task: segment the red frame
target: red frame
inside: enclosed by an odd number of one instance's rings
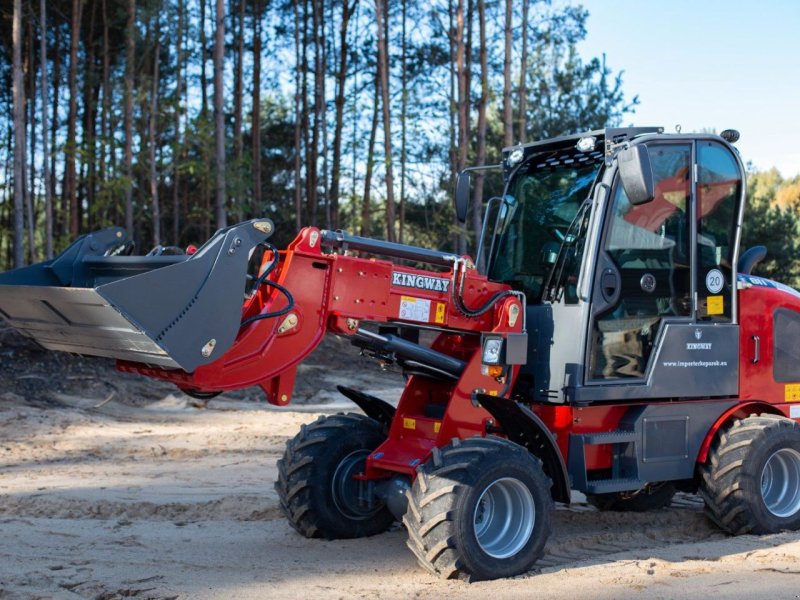
[[[514,318],[512,307],[523,309],[517,297],[507,296],[481,317],[467,318],[453,304],[450,293],[396,286],[392,282],[393,271],[452,280],[452,270],[438,273],[394,265],[391,261],[326,253],[320,248],[320,230],[306,227],[280,256],[280,262],[271,277],[293,293],[296,325],[279,333],[286,316],[256,321],[242,329],[235,342],[220,359],[191,373],[119,361],[119,369],[169,381],[183,389],[207,393],[258,385],[266,391],[268,401],[282,406],[290,401],[297,364],[308,357],[327,332],[353,336],[361,321],[406,323],[442,328],[432,348],[465,361],[468,365],[458,382],[442,383],[411,375],[403,391],[386,441],[368,457],[364,479],[380,479],[399,473],[414,477],[417,466],[427,460],[432,450],[453,439],[485,434],[492,415],[472,402],[473,390],[501,396],[512,388],[519,367],[508,367],[500,378],[490,375],[481,363],[480,332],[503,334],[522,331],[522,318]],[[784,385],[775,381],[772,374],[773,348],[773,311],[781,307],[800,312],[800,295],[768,286],[754,286],[739,291],[740,361],[739,403],[722,415],[707,433],[697,459],[703,463],[716,432],[735,418],[765,412],[790,416]],[[569,434],[614,431],[631,403],[580,407],[565,405],[532,405],[532,409],[555,435],[562,457],[568,458]],[[468,268],[462,297],[468,307],[482,306],[494,293],[508,289]],[[287,306],[285,297],[264,285],[243,307],[243,318]],[[410,296],[430,303],[429,320],[422,323],[399,318],[402,296]],[[612,460],[609,446],[586,447],[586,469],[609,469]],[[425,416],[424,407],[432,402],[447,406],[442,419]],[[753,335],[760,338],[760,358],[753,362]]]

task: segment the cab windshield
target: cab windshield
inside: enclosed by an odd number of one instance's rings
[[[495,240],[492,246],[488,274],[489,280],[503,282],[525,293],[529,302],[541,302],[548,276],[559,258],[559,252],[568,250],[571,255],[564,267],[568,278],[571,270],[577,271],[582,240],[576,239],[577,227],[571,226],[583,202],[589,195],[602,162],[600,154],[564,156],[563,150],[555,160],[546,156],[536,155],[527,161],[528,167],[518,171],[509,186],[508,193],[498,215]]]

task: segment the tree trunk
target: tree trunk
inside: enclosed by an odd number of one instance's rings
[[[386,220],[388,241],[392,242],[396,241],[395,228],[395,214],[391,136],[391,113],[390,108],[389,69],[387,41],[384,29],[384,21],[387,17],[384,0],[376,0],[376,12],[378,47],[378,68],[381,90],[385,152],[384,156],[385,166],[385,175],[387,192],[386,199]]]
[[[182,72],[183,66],[183,56],[182,52],[184,35],[184,0],[178,0],[178,27],[176,39],[176,102],[174,126],[175,130],[175,137],[172,161],[172,214],[173,218],[172,229],[172,244],[179,245],[180,241],[180,193],[179,188],[180,180],[181,140],[181,122],[183,90]]]
[[[201,62],[201,114],[205,117],[208,111],[207,84],[207,73],[206,66],[207,48],[206,25],[206,0],[199,0],[200,8],[200,28]]]
[[[22,0],[14,0],[12,34],[13,56],[13,83],[12,87],[13,105],[14,139],[14,206],[13,219],[14,241],[14,266],[18,268],[24,266],[25,258],[23,198],[25,183],[24,175],[25,149],[25,107],[22,59]]]
[[[124,153],[125,191],[125,227],[130,235],[134,234],[132,189],[133,181],[132,161],[133,115],[133,90],[135,47],[135,30],[136,0],[129,0],[126,30],[126,58],[125,81],[124,116],[125,142]]]
[[[465,49],[464,0],[459,0],[456,7],[455,54],[457,89],[457,125],[458,133],[455,172],[460,172],[466,166],[469,137],[468,84],[468,80],[465,62]],[[458,234],[456,246],[456,253],[461,254],[466,254],[466,241],[464,237],[464,226],[456,217],[454,225]]]
[[[505,12],[504,35],[505,45],[503,67],[503,78],[504,82],[503,91],[503,115],[504,137],[504,146],[511,146],[513,143],[513,126],[511,96],[511,64],[512,42],[512,8],[513,0],[505,0]]]
[[[465,82],[465,96],[466,114],[465,137],[467,141],[467,150],[464,167],[467,163],[469,154],[469,145],[472,139],[471,104],[472,76],[473,67],[472,63],[473,49],[474,0],[467,0],[467,6],[465,28],[465,72],[464,76]]]
[[[295,221],[297,232],[302,227],[302,213],[301,164],[301,141],[303,118],[303,113],[305,105],[304,97],[305,91],[305,46],[302,46],[303,50],[301,54],[300,17],[299,0],[293,0],[295,27],[294,33],[295,51],[295,73],[294,120],[294,189]],[[304,21],[303,38],[305,38],[305,23]]]
[[[82,6],[82,0],[72,0],[72,18],[70,34],[70,63],[68,76],[69,96],[68,122],[67,127],[65,188],[64,192],[69,206],[69,230],[70,238],[76,238],[79,233],[79,210],[77,198],[76,155],[77,148],[76,139],[77,99],[77,68]]]
[[[42,153],[43,157],[42,168],[45,199],[45,255],[48,260],[53,257],[53,215],[52,194],[50,177],[48,137],[49,133],[47,112],[48,104],[47,64],[46,41],[47,30],[46,25],[46,0],[40,0],[40,54],[41,96],[42,144]]]
[[[52,121],[50,135],[50,146],[52,150],[50,158],[50,171],[51,175],[50,182],[51,186],[50,193],[52,202],[55,202],[56,194],[56,175],[57,155],[62,153],[56,152],[57,144],[57,134],[59,127],[59,116],[58,112],[59,104],[61,72],[61,57],[60,28],[55,26],[54,31],[53,87],[54,87],[52,114]],[[64,236],[66,228],[65,216],[67,211],[62,198],[61,210],[54,210],[54,236]]]
[[[322,64],[322,54],[323,50],[321,46],[319,32],[322,26],[321,4],[323,0],[312,0],[312,33],[314,40],[314,95],[311,140],[311,144],[306,146],[307,160],[307,217],[309,225],[317,225],[318,193],[318,163],[321,126],[320,122],[323,102],[322,93],[322,82],[324,75]]]
[[[406,144],[407,136],[408,79],[407,75],[407,0],[402,0],[402,5],[401,60],[401,163],[400,168],[401,174],[399,212],[399,232],[398,241],[404,244],[405,228],[406,196],[406,182],[407,148]]]
[[[528,18],[529,0],[522,0],[522,33],[520,74],[519,83],[519,94],[518,137],[519,143],[525,143],[526,139],[527,83],[528,37]]]
[[[156,130],[159,106],[158,101],[159,90],[160,18],[156,12],[155,39],[153,54],[153,76],[151,90],[148,130],[148,140],[150,187],[152,214],[153,244],[158,247],[161,243],[161,225],[157,167],[156,160]]]
[[[364,184],[364,193],[362,202],[360,236],[370,237],[371,229],[370,223],[371,219],[371,187],[374,164],[374,152],[378,121],[378,113],[380,101],[380,79],[376,69],[374,88],[373,109],[370,133],[368,145],[366,170]]]
[[[256,214],[262,214],[261,163],[260,95],[261,75],[261,29],[262,11],[261,0],[255,0],[253,20],[253,79],[251,124],[252,150],[253,209]]]
[[[355,10],[358,0],[354,0],[352,7],[349,7],[349,0],[342,0],[342,15],[340,36],[339,67],[336,78],[337,84],[335,103],[335,121],[331,181],[330,200],[331,226],[334,230],[339,229],[339,205],[340,177],[342,169],[341,158],[342,141],[344,126],[344,119],[345,89],[347,79],[348,51],[347,37],[349,20]]]
[[[202,237],[206,239],[210,237],[212,212],[209,184],[213,176],[212,167],[212,153],[208,144],[204,144],[201,152],[204,170],[201,180],[201,202],[203,215],[202,226]],[[208,123],[208,96],[207,92],[208,80],[206,67],[207,59],[206,12],[206,0],[199,0],[201,17],[200,38],[202,50],[201,67],[201,115],[204,128]],[[214,0],[208,0],[210,4]]]
[[[100,143],[98,180],[103,188],[108,179],[107,164],[107,146],[112,144],[109,133],[110,93],[110,61],[108,17],[106,0],[101,0],[103,28],[102,73],[101,137]],[[101,225],[107,225],[110,205],[108,198],[104,194],[100,220]],[[111,151],[113,154],[113,145]]]
[[[326,21],[324,17],[324,0],[320,0],[320,15],[319,44],[321,49],[319,74],[320,100],[321,147],[322,164],[321,191],[323,204],[325,211],[325,229],[331,229],[331,222],[329,196],[329,166],[328,159],[329,149],[328,145],[327,110],[326,98],[327,66]]]
[[[244,22],[245,0],[238,0],[237,37],[234,89],[234,167],[233,172],[235,176],[232,188],[235,192],[231,200],[238,221],[242,221],[244,217],[243,203],[244,199],[241,194],[242,187],[240,179],[242,169],[243,147],[242,133],[243,125],[243,72],[244,50]]]
[[[477,165],[484,165],[486,161],[486,147],[487,109],[490,91],[489,82],[488,57],[486,39],[486,27],[485,0],[477,0],[479,17],[479,48],[481,71],[481,94],[478,108],[477,141]],[[482,206],[484,182],[484,175],[482,171],[478,171],[475,183],[473,197],[473,230],[475,237],[475,253],[479,244],[482,225]],[[482,257],[475,256],[478,265],[482,266]]]
[[[83,193],[78,195],[78,209],[79,229],[84,229],[88,224],[88,230],[94,228],[94,224],[90,220],[95,211],[95,185],[96,157],[95,138],[96,108],[99,88],[97,80],[95,65],[96,46],[95,41],[95,31],[97,0],[92,0],[88,31],[85,37],[85,68],[83,74],[83,110],[81,172],[81,180]],[[83,210],[84,204],[87,208],[85,215]],[[86,203],[82,201],[85,196]]]
[[[449,94],[448,98],[449,116],[449,183],[448,188],[454,191],[456,183],[458,154],[457,143],[457,75],[456,64],[457,60],[456,43],[456,32],[455,17],[453,7],[453,0],[448,0],[448,33],[449,61],[448,65],[449,75]],[[451,237],[454,251],[458,252],[460,240],[458,233],[454,233]],[[454,215],[454,231],[458,231],[459,223]]]
[[[34,234],[36,218],[34,206],[35,188],[35,179],[36,133],[35,126],[36,122],[35,107],[35,85],[36,79],[34,71],[35,58],[34,53],[34,41],[33,20],[27,19],[27,47],[26,70],[29,86],[27,101],[29,108],[29,129],[28,138],[30,149],[30,160],[26,162],[26,168],[30,170],[27,174],[29,179],[29,184],[25,194],[25,201],[27,220],[28,259],[32,265],[37,261],[36,252],[35,234]]]
[[[351,196],[354,202],[357,195],[358,171],[357,167],[358,163],[360,146],[359,131],[359,124],[360,118],[359,109],[360,91],[359,84],[360,62],[361,52],[355,52],[353,58],[353,64],[352,69],[354,77],[354,82],[352,88],[350,107],[352,118],[351,124],[352,160],[350,167],[351,175]],[[362,20],[360,19],[361,7],[362,5],[356,2],[356,11],[354,17],[354,40],[361,40],[360,27]]]
[[[223,86],[224,68],[224,49],[225,27],[224,23],[225,11],[224,0],[216,0],[215,38],[214,55],[214,103],[215,125],[215,169],[216,173],[215,204],[216,226],[219,229],[227,226],[226,203],[225,155],[224,90]]]
[[[460,172],[466,165],[468,141],[468,121],[467,79],[465,65],[465,38],[464,15],[464,0],[458,0],[456,11],[456,67],[458,96],[457,100],[458,146],[456,171]]]

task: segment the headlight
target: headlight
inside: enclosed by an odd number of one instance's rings
[[[482,363],[488,365],[495,365],[500,364],[503,341],[501,338],[487,338],[484,342],[482,356]]]
[[[517,148],[511,151],[507,159],[507,163],[509,167],[513,167],[521,161],[524,157],[524,150],[521,148]]]
[[[595,137],[591,136],[580,138],[576,145],[576,147],[580,152],[584,153],[593,151],[596,145],[597,141]]]

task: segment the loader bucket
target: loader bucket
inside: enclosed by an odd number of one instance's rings
[[[267,240],[274,228],[269,219],[257,219],[220,230],[193,255],[117,256],[116,250],[130,243],[124,229],[109,228],[83,236],[52,260],[0,274],[0,318],[47,349],[111,358],[192,372],[198,367],[215,361],[233,344],[239,331],[250,256],[256,247]]]

